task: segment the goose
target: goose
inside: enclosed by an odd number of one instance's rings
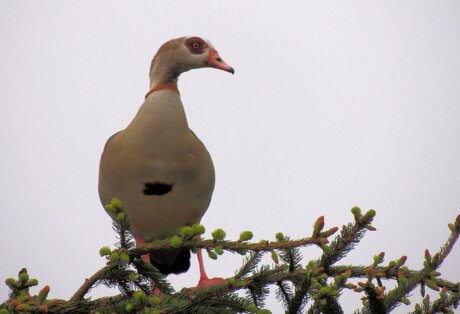
[[[224,62],[210,41],[196,36],[188,36],[169,40],[161,46],[151,62],[150,71],[150,87],[139,110],[127,127],[111,136],[106,143],[100,160],[98,189],[101,202],[105,206],[115,197],[121,200],[130,223],[130,230],[138,247],[149,241],[167,238],[174,235],[180,227],[199,223],[210,203],[215,183],[215,171],[211,157],[205,146],[189,127],[178,87],[178,79],[181,74],[192,69],[205,68],[214,68],[234,74],[234,69]],[[163,249],[141,256],[142,260],[151,263],[164,275],[184,273],[190,268],[190,249],[180,248],[178,249]],[[200,277],[197,287],[205,287],[223,282],[222,278],[209,279],[205,271],[201,250],[197,250],[200,273]]]

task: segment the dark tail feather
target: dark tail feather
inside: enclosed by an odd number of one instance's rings
[[[190,260],[191,254],[190,249],[186,248],[181,248],[179,249],[161,249],[154,252],[150,253],[150,260],[153,266],[155,266],[162,274],[167,275],[172,273],[177,274],[185,272],[190,268]]]

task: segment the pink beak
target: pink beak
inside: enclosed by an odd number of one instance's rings
[[[209,54],[205,62],[208,66],[212,67],[229,72],[233,74],[235,73],[234,69],[223,61],[216,50],[212,49]]]

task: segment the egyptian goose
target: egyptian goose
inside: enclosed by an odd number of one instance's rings
[[[180,227],[199,223],[210,203],[215,181],[214,167],[210,156],[205,146],[189,128],[177,84],[179,74],[193,69],[210,67],[234,73],[234,69],[223,61],[214,47],[209,41],[198,37],[182,37],[168,41],[162,45],[153,59],[150,68],[150,88],[137,114],[126,128],[111,136],[106,143],[101,157],[99,175],[99,193],[102,204],[107,204],[115,197],[119,198],[123,204],[131,225],[131,231],[138,246],[156,239],[164,239],[175,234]],[[186,272],[190,266],[190,249],[177,249],[175,250],[162,250],[142,256],[143,261],[151,262],[164,275]],[[208,279],[204,268],[201,250],[197,250],[200,272],[199,287],[211,285],[222,280],[221,278]]]

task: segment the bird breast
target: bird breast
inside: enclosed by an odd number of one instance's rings
[[[212,160],[205,146],[188,127],[182,104],[179,98],[161,94],[172,94],[172,92],[154,92],[142,106],[136,116],[128,127],[111,138],[106,145],[101,159],[99,188],[102,203],[108,203],[113,196],[120,198],[128,215],[133,232],[143,235],[146,240],[172,236],[181,226],[199,222],[209,205],[214,187],[215,174]]]

